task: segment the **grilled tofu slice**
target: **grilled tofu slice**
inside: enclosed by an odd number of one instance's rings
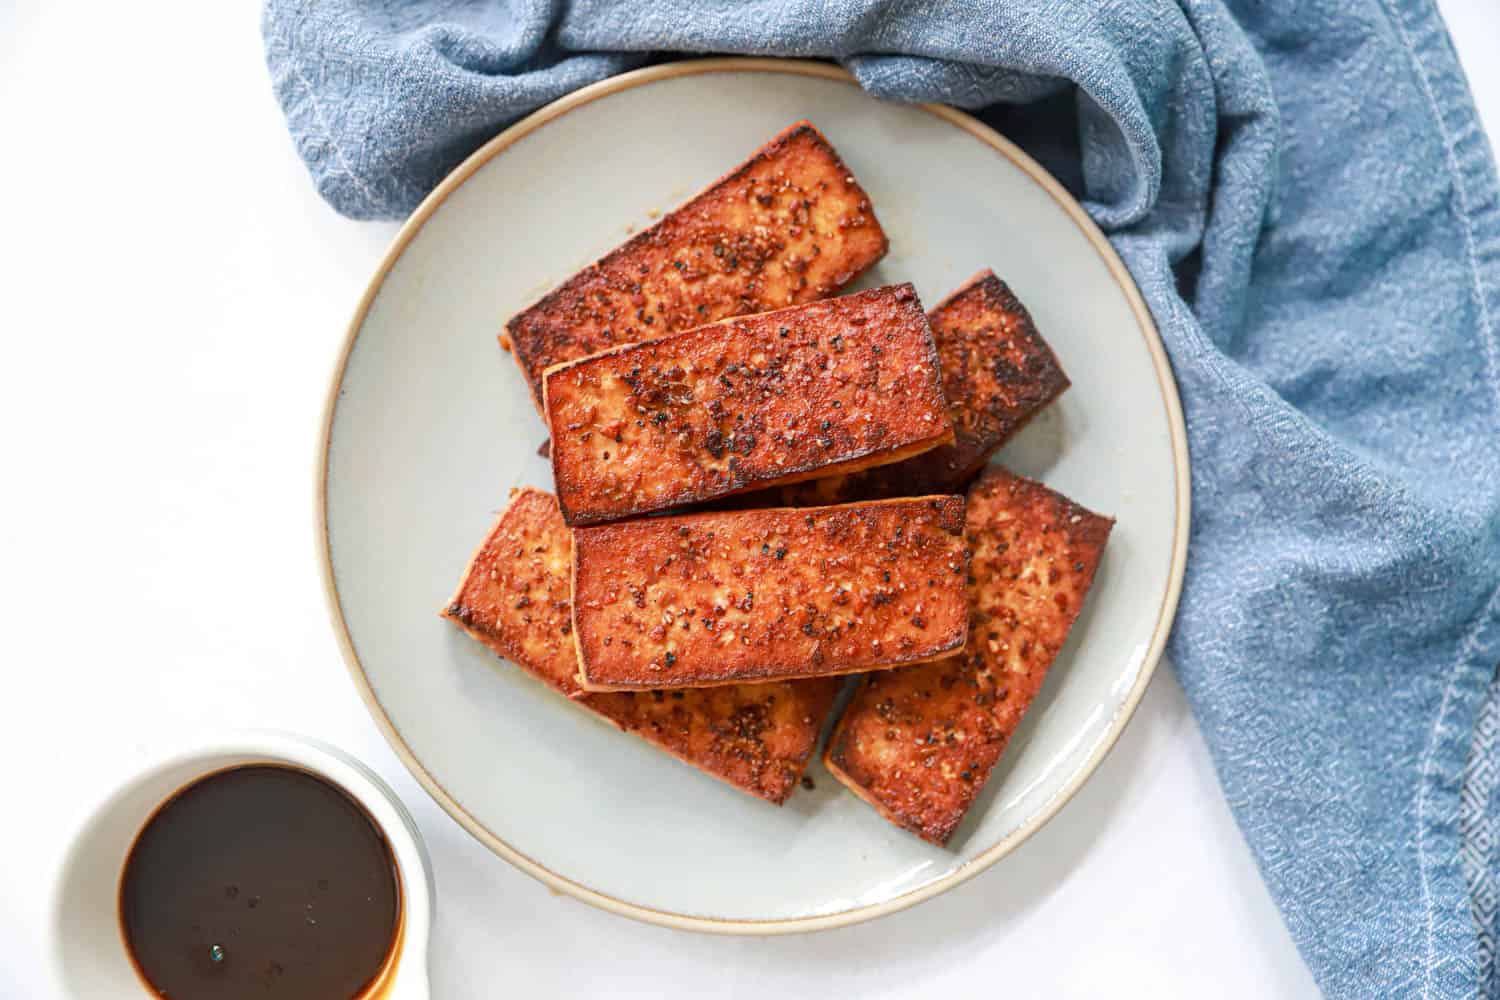
[[[808,762],[841,684],[838,678],[724,687],[691,691],[588,694],[577,685],[577,663],[570,616],[571,533],[564,525],[552,495],[527,487],[517,492],[476,554],[443,614],[485,645],[579,705],[734,787],[779,804],[793,791]]]
[[[966,533],[971,552],[970,635],[965,653],[913,668],[873,673],[864,679],[840,720],[824,754],[830,772],[892,822],[936,844],[945,845],[988,778],[1060,650],[1088,592],[1114,520],[1093,513],[1037,483],[992,466],[969,490]]]
[[[660,339],[624,346],[548,369],[545,376],[545,409],[553,434],[552,458],[559,502],[569,525],[592,524],[709,500],[752,489],[897,461],[953,440],[934,342],[915,290],[907,284],[720,322]]]
[[[831,296],[883,257],[889,246],[866,193],[820,131],[804,120],[789,127],[710,187],[566,282],[509,321],[500,342],[513,351],[540,407],[544,369],[612,346],[660,336],[733,316],[761,312]]]
[[[578,529],[574,532],[573,619],[583,688],[591,690],[664,689],[831,675],[908,665],[956,652],[964,646],[968,623],[962,497],[937,496],[818,508],[715,512],[634,520]]]
[[[1025,308],[1005,283],[987,269],[968,280],[928,314],[941,367],[944,392],[955,434],[955,441],[901,462],[846,475],[822,478],[782,488],[770,504],[822,505],[895,496],[962,491],[990,457],[1037,413],[1069,387],[1069,380]]]

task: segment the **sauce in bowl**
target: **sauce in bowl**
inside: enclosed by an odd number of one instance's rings
[[[328,1000],[371,996],[386,978],[398,950],[403,915],[400,881],[390,845],[360,804],[333,784],[295,767],[256,763],[210,774],[179,790],[154,812],[133,843],[120,880],[120,920],[128,951],[143,980],[158,996],[210,1000],[275,997],[284,1000]]]

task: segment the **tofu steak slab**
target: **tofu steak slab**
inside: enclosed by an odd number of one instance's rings
[[[969,642],[963,654],[913,668],[873,673],[864,678],[839,721],[825,752],[825,763],[836,778],[897,825],[939,845],[946,844],[989,777],[1010,738],[1039,691],[1089,591],[1114,520],[1091,512],[1041,485],[993,466],[970,488],[965,527],[971,552]]]
[[[570,526],[597,523],[711,500],[742,491],[899,461],[954,440],[933,337],[913,287],[905,284],[713,324],[657,340],[628,345],[548,369],[545,376],[545,410],[553,435],[551,454],[559,503]]]
[[[791,125],[710,187],[571,278],[510,320],[500,342],[512,350],[540,409],[544,369],[613,346],[656,337],[734,316],[761,312],[832,296],[884,256],[889,245],[865,191],[825,137],[808,121]]]
[[[963,497],[935,496],[818,508],[724,511],[632,520],[574,530],[573,619],[583,688],[591,690],[664,689],[842,674],[909,665],[960,651],[968,633]]]

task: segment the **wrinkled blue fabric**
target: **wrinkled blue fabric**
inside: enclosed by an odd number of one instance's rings
[[[835,58],[880,98],[946,102],[977,111],[1033,152],[1074,190],[1123,256],[1152,309],[1172,359],[1186,411],[1192,457],[1194,520],[1186,584],[1170,652],[1216,761],[1223,788],[1293,936],[1323,989],[1332,996],[1494,996],[1500,703],[1491,687],[1500,654],[1500,219],[1494,164],[1443,25],[1429,0],[994,0],[948,5],[860,0],[579,0],[320,0],[268,0],[263,26],[274,89],[318,189],[337,210],[355,218],[399,218],[470,150],[522,115],[580,86],[668,54],[711,52]]]

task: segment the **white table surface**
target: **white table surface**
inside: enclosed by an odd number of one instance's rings
[[[1050,824],[992,871],[929,903],[873,923],[812,936],[729,940],[647,927],[555,895],[490,854],[446,817],[404,771],[357,699],[329,629],[315,566],[312,506],[315,439],[327,381],[351,308],[397,227],[344,221],[318,200],[288,140],[262,61],[255,3],[73,5],[0,1],[0,188],[9,198],[0,247],[0,449],[5,485],[0,486],[0,754],[8,773],[0,848],[0,998],[55,996],[45,957],[50,885],[71,830],[110,787],[157,753],[209,728],[278,727],[321,736],[360,756],[386,777],[414,812],[432,854],[439,897],[432,953],[434,997],[587,996],[1013,996],[1292,997],[1316,994],[1220,795],[1205,746],[1170,669],[1161,670],[1121,741],[1090,781]],[[1492,133],[1500,126],[1500,9],[1490,0],[1442,2]]]

